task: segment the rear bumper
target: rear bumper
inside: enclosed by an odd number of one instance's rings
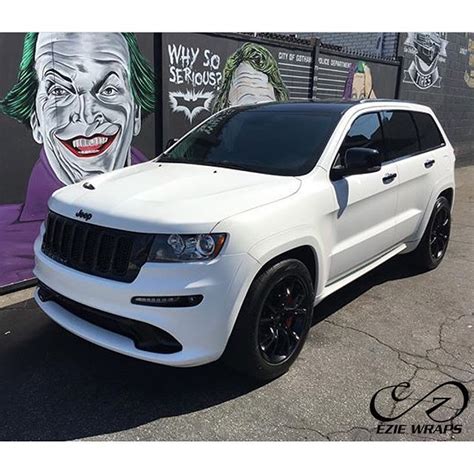
[[[247,254],[223,256],[211,262],[166,264],[148,263],[143,266],[137,278],[130,283],[114,281],[76,271],[52,260],[41,252],[41,235],[35,243],[35,276],[45,285],[61,296],[90,308],[121,317],[149,324],[165,331],[178,341],[183,349],[173,353],[164,353],[140,350],[131,338],[91,323],[91,319],[80,318],[55,300],[42,301],[36,290],[35,299],[42,310],[52,319],[69,331],[102,347],[136,358],[172,366],[196,366],[216,360],[222,355],[244,298],[259,266],[257,261]],[[198,306],[177,308],[169,307],[155,307],[132,304],[131,299],[135,296],[171,296],[203,294],[203,301]]]

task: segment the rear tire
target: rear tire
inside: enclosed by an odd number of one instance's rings
[[[223,356],[223,360],[228,366],[257,380],[266,381],[280,376],[288,370],[298,356],[305,342],[312,320],[314,297],[313,283],[308,269],[300,260],[288,259],[276,263],[258,275],[251,285],[238,316],[236,323]]]
[[[410,255],[414,264],[421,270],[428,271],[438,267],[445,255],[449,241],[451,222],[451,206],[448,200],[444,196],[440,196],[436,201],[429,221],[422,238],[416,249]]]

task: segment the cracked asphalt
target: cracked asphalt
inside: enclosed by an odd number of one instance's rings
[[[427,395],[443,382],[461,381],[472,395],[474,384],[474,166],[456,169],[457,191],[450,245],[445,259],[438,270],[418,275],[403,257],[390,261],[328,298],[316,308],[313,327],[299,359],[288,374],[265,385],[258,385],[227,370],[218,363],[194,369],[173,369],[130,359],[97,347],[70,334],[51,321],[34,305],[31,289],[0,297],[0,440],[320,440],[474,440],[474,401],[451,422],[435,423],[428,416],[434,397],[445,398],[446,403],[430,415],[438,421],[453,417],[461,404],[460,391],[451,385]],[[376,399],[376,410],[388,418],[405,414],[392,423],[379,424],[369,410],[370,399],[379,389],[408,381],[410,388],[396,393],[405,400],[395,403],[388,390],[380,392]],[[405,425],[403,433],[385,433],[388,424]],[[427,432],[414,435],[412,425],[431,425]],[[445,428],[452,424],[461,425],[460,433]]]

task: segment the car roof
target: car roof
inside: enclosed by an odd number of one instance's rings
[[[335,101],[318,101],[306,100],[304,101],[269,102],[268,102],[238,107],[243,109],[264,111],[281,112],[287,112],[292,111],[303,112],[314,111],[323,112],[342,113],[351,107],[361,102],[358,101],[351,101],[347,100]]]
[[[371,105],[378,104],[390,107],[390,105],[405,106],[409,108],[420,105],[404,101],[393,99],[383,99],[339,100],[315,100],[293,100],[282,102],[268,102],[242,106],[237,106],[237,108],[248,110],[253,110],[279,112],[287,112],[291,111],[304,112],[314,111],[326,113],[336,113],[341,115],[349,109],[356,106]]]

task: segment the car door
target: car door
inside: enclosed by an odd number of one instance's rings
[[[397,162],[399,179],[399,196],[396,213],[397,217],[396,236],[398,242],[410,241],[417,231],[428,205],[437,176],[442,167],[442,160],[440,155],[443,151],[444,140],[436,124],[429,114],[419,112],[397,111],[388,111],[383,113],[383,128],[390,156]]]
[[[331,181],[338,205],[333,217],[333,246],[330,254],[329,283],[339,279],[374,260],[395,245],[395,220],[398,186],[398,172],[396,163],[384,160],[380,170],[376,172],[347,176]],[[380,116],[376,111],[358,116],[353,122],[340,148],[333,166],[337,165],[341,157],[349,148],[356,147],[372,148],[378,150],[384,159],[384,143]]]

